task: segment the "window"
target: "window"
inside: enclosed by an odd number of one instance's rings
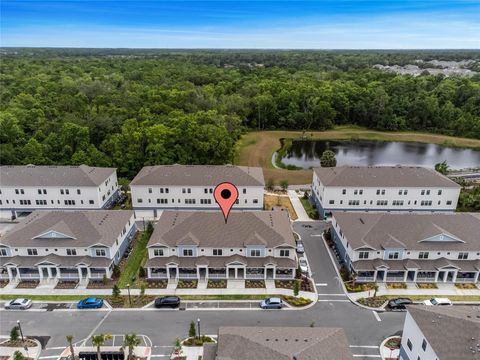
[[[260,250],[258,249],[251,249],[250,252],[250,256],[253,257],[259,257],[260,255]]]
[[[188,188],[187,191],[187,193],[191,193],[191,188]]]
[[[253,203],[255,204],[258,204],[258,199],[253,199]]]
[[[222,249],[213,249],[213,256],[222,256],[223,252]]]
[[[6,249],[2,248],[0,250],[0,256],[7,256],[7,252]]]
[[[404,190],[399,190],[398,195],[402,195],[403,191]]]
[[[158,199],[157,197],[157,204],[166,204],[168,203],[168,199]]]
[[[41,189],[38,189],[38,194],[40,194],[41,196],[42,192]]]
[[[428,259],[429,255],[429,252],[420,252],[419,255],[419,259]]]
[[[399,257],[399,252],[391,252],[388,254],[388,258],[391,259],[398,259]]]
[[[342,192],[343,195],[347,194],[346,193],[346,189],[343,189]]]
[[[280,250],[280,257],[289,257],[290,255],[290,250],[288,250],[282,249],[284,250]]]
[[[442,195],[442,190],[438,190],[438,195]]]
[[[354,195],[358,195],[358,190],[354,190]]]
[[[367,251],[362,251],[360,252],[359,253],[359,259],[368,259],[369,255],[369,252]]]
[[[95,256],[100,257],[105,257],[106,255],[106,250],[104,249],[95,249]]]
[[[152,193],[152,188],[148,188],[148,193],[152,194],[150,193]]]
[[[363,189],[361,189],[360,191],[359,189],[359,194],[362,195],[363,193]]]
[[[37,249],[27,249],[27,252],[29,256],[34,256],[38,255]]]
[[[164,256],[164,250],[162,249],[154,249],[154,256]]]
[[[243,192],[243,194],[246,194],[246,189],[244,187]]]
[[[60,189],[60,192],[63,196],[64,194],[64,190],[62,189]]]
[[[94,204],[94,200],[89,200],[89,204]]]
[[[143,203],[143,199],[142,198],[138,198],[137,201],[139,203]]]
[[[425,190],[421,190],[421,195],[425,195]]]
[[[422,344],[422,348],[425,352],[426,351],[427,343],[425,339],[423,339]]]
[[[183,256],[193,256],[193,249],[183,249]]]
[[[164,193],[164,189],[162,188],[159,189],[160,193]]]
[[[79,189],[77,189],[77,194],[80,195],[81,194],[81,190]]]
[[[64,204],[67,205],[75,205],[75,200],[64,200]]]
[[[380,190],[378,189],[377,188],[376,195],[380,195]]]
[[[20,189],[20,193],[23,194],[24,194],[24,190],[22,189]]]
[[[66,254],[69,256],[73,256],[77,255],[76,249],[66,249]]]
[[[388,201],[386,200],[377,200],[377,206],[386,206],[388,205]]]
[[[452,205],[452,201],[450,200],[449,200],[445,203],[448,205]]]
[[[334,204],[335,202],[335,200],[329,200],[329,204]]]
[[[15,194],[19,194],[19,190],[17,189],[15,189]]]
[[[204,193],[207,194],[208,194],[208,188],[204,188]]]
[[[186,193],[186,189],[184,188],[182,188],[182,193],[185,194]]]
[[[430,190],[427,190],[426,193],[426,195],[430,195]]]
[[[65,194],[69,195],[67,194],[69,194],[69,190],[67,189],[65,189]]]
[[[411,352],[413,348],[413,346],[411,342],[410,339],[407,339],[407,347],[408,347]]]
[[[458,257],[458,259],[465,260],[468,258],[468,253],[466,252],[459,252]]]
[[[169,189],[167,188],[165,188],[165,193],[169,193]]]
[[[185,204],[194,204],[196,203],[196,199],[185,199]]]

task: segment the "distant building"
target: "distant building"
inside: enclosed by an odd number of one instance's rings
[[[118,194],[118,186],[116,168],[91,167],[86,165],[74,166],[43,166],[28,165],[24,166],[0,166],[0,218],[15,218],[20,215],[29,213],[36,209],[43,210],[96,210],[108,207]]]
[[[204,344],[203,360],[308,360],[312,359],[319,360],[349,360],[353,359],[344,330],[340,328],[302,327],[220,327],[218,333],[218,340],[216,344]]]
[[[408,311],[405,319],[399,360],[480,360],[480,312],[477,306],[450,306],[446,307],[436,306],[429,307],[413,305],[408,307]]]
[[[421,167],[410,167],[406,166],[384,167],[370,166],[366,167],[342,166],[329,168],[315,168],[313,172],[312,199],[322,217],[330,215],[332,211],[340,210],[347,211],[382,211],[386,212],[403,211],[427,211],[431,212],[444,211],[455,211],[461,187],[445,176],[433,170]]]
[[[193,279],[203,281],[211,279],[294,279],[297,266],[294,237],[287,212],[277,211],[265,211],[237,212],[231,213],[226,224],[220,211],[212,212],[184,211],[180,212],[164,211],[157,223],[147,246],[149,259],[145,265],[149,279],[167,279],[171,282],[175,282],[179,279]]]
[[[92,211],[36,211],[20,221],[15,227],[0,238],[0,279],[7,279],[11,281],[32,280],[89,280],[94,279],[101,280],[104,276],[111,278],[113,266],[120,261],[136,231],[134,215],[133,211],[90,210]]]
[[[479,282],[480,264],[480,213],[451,213],[418,214],[406,213],[400,214],[349,212],[332,212],[332,237],[343,264],[351,271],[356,273],[358,282],[422,282],[475,283]]]
[[[263,210],[263,204],[264,179],[262,169],[258,167],[248,167],[225,165],[163,165],[144,167],[131,182],[130,186],[132,194],[132,204],[138,218],[157,219],[163,210],[217,210],[218,206],[213,196],[213,189],[222,182],[231,182],[237,187],[239,194],[238,199],[232,210]]]

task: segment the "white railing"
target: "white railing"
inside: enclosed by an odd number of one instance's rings
[[[294,275],[292,274],[276,274],[275,277],[275,279],[293,279]]]
[[[404,282],[404,276],[387,276],[386,279],[387,282]]]
[[[0,274],[0,279],[9,279],[9,277],[8,273],[4,274]]]
[[[92,272],[89,277],[89,278],[94,279],[101,279],[107,274],[103,273],[94,273]]]
[[[79,275],[78,272],[76,273],[59,273],[61,274],[57,277],[60,279],[79,279]]]
[[[30,273],[20,273],[19,276],[22,279],[40,279],[40,274]]]
[[[164,273],[151,273],[150,278],[157,278],[166,279],[168,278],[168,274]]]
[[[470,278],[458,278],[457,276],[457,280],[456,278],[455,282],[460,283],[471,283],[475,282],[475,278],[474,277]]]
[[[435,282],[435,277],[417,277],[416,282]]]
[[[190,274],[185,274],[179,273],[179,276],[178,277],[182,279],[195,279],[197,278],[197,274],[196,273]]]
[[[356,278],[356,282],[373,282],[375,280],[374,277],[375,276],[370,276],[366,277],[358,277]]]
[[[262,274],[246,274],[246,278],[249,279],[264,279],[264,275]]]
[[[207,277],[210,279],[225,279],[226,277],[226,273],[222,274],[212,273],[214,274],[210,273],[209,273]]]

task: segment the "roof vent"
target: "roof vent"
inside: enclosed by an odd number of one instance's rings
[[[361,218],[359,218],[359,221],[363,224],[365,224],[364,220]]]

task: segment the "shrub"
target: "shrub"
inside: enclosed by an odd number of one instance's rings
[[[266,185],[266,189],[270,191],[272,191],[274,189],[275,183],[273,179],[271,178],[267,180]]]
[[[140,287],[140,296],[144,297],[143,296],[145,295],[146,286],[145,282],[141,282]]]
[[[194,321],[193,320],[190,322],[189,333],[189,337],[194,338],[196,335],[196,326]]]
[[[115,264],[112,271],[112,276],[115,278],[119,278],[120,276],[120,272],[121,274],[119,266],[116,264]]]
[[[305,298],[301,297],[287,296],[283,296],[284,301],[285,301],[291,305],[296,307],[300,307],[308,305],[312,302],[310,299]]]
[[[144,278],[146,277],[146,272],[144,267],[142,266],[140,266],[139,271],[139,277]]]
[[[117,284],[114,284],[113,288],[112,289],[112,296],[113,298],[117,298],[119,297],[121,292]]]
[[[148,237],[150,237],[154,230],[154,228],[152,222],[149,221],[147,224],[146,232]]]
[[[11,329],[10,334],[10,340],[13,341],[17,341],[19,338],[18,328],[19,327],[15,326]]]
[[[17,351],[14,352],[13,356],[13,360],[25,360],[26,358],[21,352],[17,350]]]
[[[296,280],[294,284],[293,293],[295,297],[298,296],[300,288],[300,281],[298,280]]]
[[[105,286],[108,282],[108,279],[105,273],[102,278],[102,282]]]
[[[286,180],[282,180],[280,181],[280,185],[282,189],[282,190],[286,191],[287,190],[289,186],[289,182]]]

